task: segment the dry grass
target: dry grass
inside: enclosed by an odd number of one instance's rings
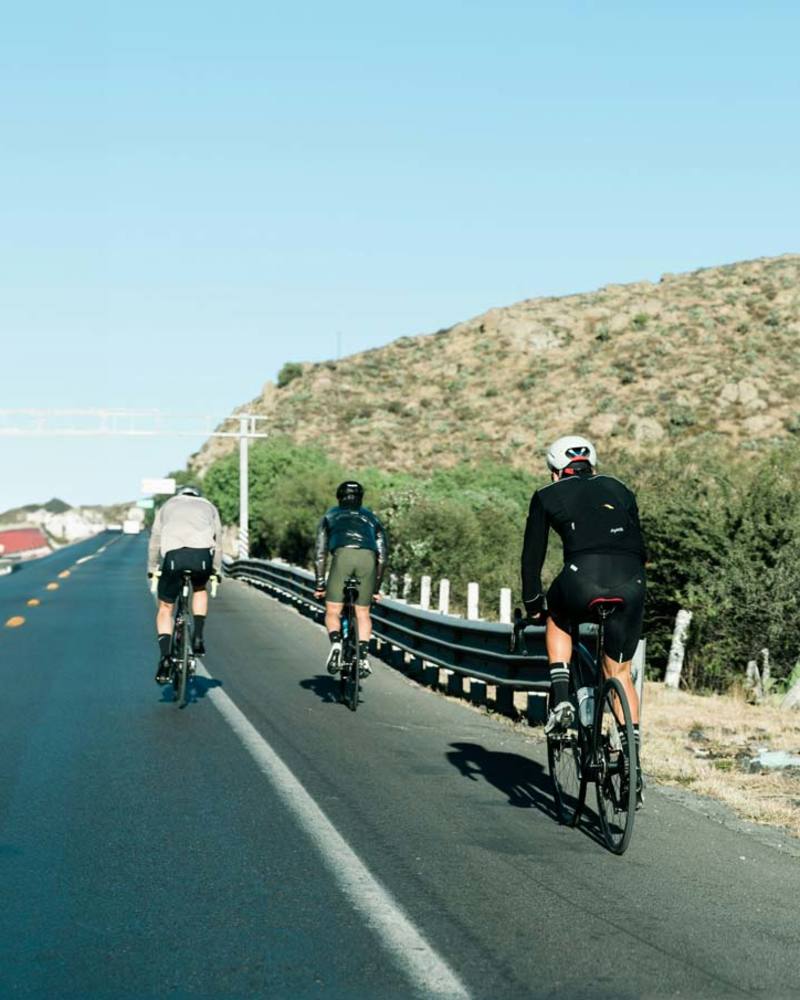
[[[741,696],[700,696],[665,688],[663,684],[648,683],[645,690],[643,713],[643,762],[645,773],[661,783],[690,789],[723,802],[743,818],[754,822],[785,827],[795,836],[800,837],[800,771],[793,769],[781,771],[749,771],[749,762],[762,748],[800,753],[800,712],[780,711],[776,704],[750,705]]]

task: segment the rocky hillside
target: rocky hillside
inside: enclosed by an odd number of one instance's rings
[[[607,286],[596,291],[559,298],[539,298],[496,309],[431,335],[400,338],[386,346],[334,362],[286,366],[280,387],[268,382],[261,396],[243,408],[270,416],[270,428],[299,442],[315,442],[354,467],[376,463],[387,469],[424,470],[469,459],[492,458],[529,465],[529,453],[564,432],[590,434],[602,447],[626,441],[641,449],[659,450],[676,439],[710,432],[745,448],[800,434],[800,254],[664,275],[659,282]],[[198,472],[234,446],[229,440],[212,440],[191,460]]]

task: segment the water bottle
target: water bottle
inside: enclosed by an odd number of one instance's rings
[[[577,696],[579,717],[582,725],[586,727],[593,725],[594,709],[594,689],[591,687],[583,687],[578,689]]]

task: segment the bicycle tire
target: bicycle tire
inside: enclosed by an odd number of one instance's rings
[[[353,609],[351,609],[348,631],[348,656],[350,676],[349,683],[349,706],[354,713],[357,709],[359,700],[360,690],[359,647],[358,627],[356,615]]]
[[[600,764],[596,785],[598,813],[603,837],[609,850],[618,855],[623,854],[629,845],[633,830],[636,805],[636,788],[638,765],[630,705],[618,678],[609,678],[604,681],[596,708],[592,759]],[[613,711],[613,703],[616,698],[624,721],[620,725]],[[625,733],[625,740],[621,739],[621,728]]]
[[[184,621],[182,631],[180,652],[180,656],[178,664],[178,679],[177,702],[180,709],[184,708],[188,702],[189,665],[191,640],[190,631],[187,621]]]
[[[583,773],[580,733],[577,729],[577,722],[562,734],[550,734],[547,738],[548,766],[553,786],[553,794],[556,811],[561,824],[570,827],[576,824],[581,813],[585,799],[586,779]]]
[[[175,619],[170,647],[170,678],[173,691],[173,696],[174,700],[178,700],[179,682],[179,653],[181,648],[183,628],[183,621],[179,605]]]

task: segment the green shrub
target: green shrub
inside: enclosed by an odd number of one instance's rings
[[[295,362],[286,362],[282,367],[277,377],[277,384],[278,388],[282,388],[286,386],[297,378],[303,374],[303,367],[301,363]]]
[[[723,690],[743,674],[748,660],[769,647],[774,677],[786,683],[799,657],[795,639],[800,629],[800,594],[796,584],[800,545],[800,461],[781,449],[743,453],[727,449],[718,437],[703,434],[669,451],[632,457],[627,450],[602,454],[602,471],[619,477],[636,491],[649,555],[645,631],[650,675],[663,675],[676,613],[682,606],[694,611],[685,670],[686,682],[697,689]],[[383,519],[390,538],[390,569],[399,575],[410,573],[417,584],[422,573],[451,579],[454,608],[464,607],[468,581],[480,582],[482,614],[493,615],[501,586],[511,586],[515,601],[519,599],[519,561],[529,500],[534,489],[548,482],[538,453],[531,457],[535,476],[501,463],[463,464],[425,476],[368,469],[346,469],[315,447],[295,445],[287,438],[275,437],[251,447],[251,541],[254,555],[279,556],[302,565],[310,565],[317,522],[333,501],[337,482],[355,476],[366,486],[365,503]],[[226,524],[238,521],[238,455],[231,454],[215,462],[204,479],[205,494],[217,505]],[[552,536],[544,572],[546,586],[561,566],[561,544]]]

